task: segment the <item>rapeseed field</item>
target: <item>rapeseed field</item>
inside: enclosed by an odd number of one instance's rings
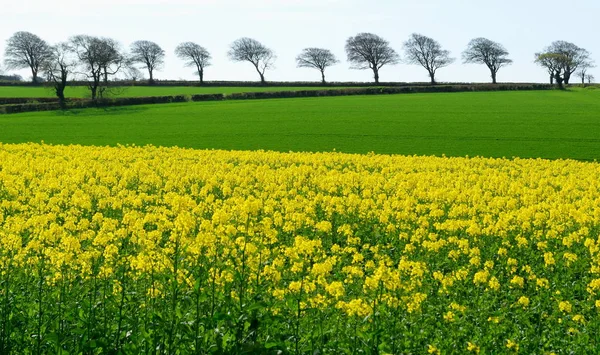
[[[597,352],[600,317],[600,164],[568,160],[461,158],[320,153],[290,153],[201,150],[147,146],[91,147],[30,144],[0,145],[0,354],[206,354],[210,353],[377,354],[452,354],[465,353],[584,354]]]

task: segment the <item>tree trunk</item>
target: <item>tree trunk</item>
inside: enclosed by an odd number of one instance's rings
[[[37,84],[38,82],[38,75],[37,70],[36,70],[32,68],[32,82]]]
[[[556,81],[558,85],[559,89],[563,90],[564,88],[563,82],[566,80],[562,78],[560,74],[560,72],[556,72],[555,77]]]
[[[149,84],[153,84],[154,82],[153,75],[153,71],[152,69],[148,69],[149,73]]]
[[[325,76],[324,74],[324,70],[321,70],[322,80],[322,84],[326,84]]]
[[[60,108],[64,110],[66,107],[66,105],[64,93],[65,88],[62,84],[58,84],[56,89],[56,93],[59,100],[59,104]]]
[[[93,85],[95,86],[90,87],[91,93],[91,99],[94,100],[96,99],[97,93],[97,86]]]
[[[564,79],[564,84],[568,85],[569,84],[570,76],[571,74],[569,72],[565,72],[563,76],[564,76],[563,81]]]
[[[550,85],[553,85],[554,83],[554,77],[552,73],[550,76]]]
[[[493,84],[497,84],[497,80],[496,75],[497,75],[496,73],[492,71],[491,75],[492,79],[492,82]]]
[[[57,96],[59,100],[59,104],[60,108],[64,110],[66,107],[66,102],[64,92],[67,85],[68,73],[66,69],[62,69],[61,74],[60,81],[56,82],[55,83],[55,89]]]
[[[264,85],[265,83],[264,70],[262,73],[261,70],[259,68],[258,63],[253,63],[254,66],[260,77],[261,83],[262,84]]]
[[[373,69],[374,75],[374,79],[376,84],[379,84],[379,75],[378,70],[375,66]]]
[[[429,72],[430,79],[431,81],[431,85],[436,85],[435,77],[435,73],[431,72]]]
[[[203,84],[203,70],[199,70],[199,74],[200,84]]]

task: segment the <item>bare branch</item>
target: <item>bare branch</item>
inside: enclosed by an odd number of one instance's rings
[[[327,49],[315,48],[306,48],[296,57],[297,67],[312,68],[318,69],[321,73],[322,77],[322,83],[325,84],[325,77],[324,72],[327,67],[340,63],[335,56],[331,51]]]
[[[71,38],[70,42],[77,57],[83,74],[90,80],[88,87],[90,88],[92,99],[96,99],[97,97],[101,97],[106,88],[100,86],[102,79],[106,85],[109,76],[117,74],[122,67],[127,65],[126,57],[121,52],[118,44],[115,40],[108,38],[103,38],[85,35],[79,35]]]
[[[212,58],[209,52],[203,47],[195,43],[191,42],[185,42],[180,44],[176,47],[175,52],[176,56],[186,62],[186,66],[196,67],[198,76],[199,74],[200,83],[203,83],[204,71],[206,67],[211,65],[210,61]]]
[[[73,49],[70,43],[59,43],[51,48],[51,55],[45,63],[42,69],[48,80],[53,86],[55,92],[59,100],[61,107],[65,108],[65,96],[64,92],[68,82],[69,77],[73,72],[77,64]]]
[[[51,55],[50,46],[43,40],[36,35],[29,32],[21,31],[16,33],[8,39],[5,51],[5,64],[8,69],[19,69],[30,68],[32,75],[32,81],[37,83],[39,70],[45,63]]]
[[[388,64],[393,65],[398,64],[400,60],[399,55],[389,46],[389,42],[374,34],[368,33],[360,33],[355,36],[348,39],[345,47],[348,61],[352,64],[351,68],[356,69],[369,69],[373,70],[374,74],[375,83],[379,83],[379,71],[383,66]]]
[[[475,38],[469,42],[466,50],[462,54],[463,61],[466,65],[467,63],[480,64],[485,64],[491,72],[492,82],[497,83],[496,77],[500,68],[511,64],[513,61],[507,58],[509,53],[502,45],[498,43],[485,38]]]
[[[230,49],[228,55],[231,60],[236,62],[247,61],[253,64],[259,75],[260,75],[261,83],[265,84],[265,79],[264,75],[266,70],[273,67],[275,59],[277,58],[273,51],[256,40],[251,38],[243,37],[235,41],[230,45]]]
[[[154,83],[154,78],[153,76],[154,70],[160,69],[164,63],[165,51],[157,44],[153,42],[145,40],[140,40],[132,43],[130,48],[131,52],[131,56],[129,60],[134,63],[141,63],[148,70],[150,83]]]
[[[432,84],[435,84],[435,75],[438,69],[445,67],[453,63],[455,59],[450,57],[450,52],[442,49],[440,44],[432,38],[419,34],[414,33],[410,36],[409,40],[404,43],[404,48],[407,62],[411,64],[418,64],[424,67],[428,71]]]

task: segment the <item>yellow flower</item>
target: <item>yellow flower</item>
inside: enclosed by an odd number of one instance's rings
[[[372,307],[362,299],[354,299],[349,302],[339,301],[336,306],[336,308],[341,309],[346,312],[350,317],[356,315],[360,317],[365,317],[371,315],[373,311]]]
[[[445,313],[443,317],[445,321],[452,322],[455,320],[455,316],[453,312],[451,311],[447,311],[449,312]]]
[[[488,283],[488,287],[493,290],[497,291],[500,287],[500,284],[497,278],[496,277],[492,277],[489,281]]]
[[[544,254],[544,262],[546,267],[548,267],[554,265],[555,265],[555,260],[552,252],[547,252],[545,253]]]
[[[485,269],[487,270],[479,271],[476,273],[475,273],[473,281],[474,284],[483,284],[487,283],[489,277],[489,273],[487,269]]]
[[[471,342],[468,342],[467,345],[467,349],[469,352],[473,352],[477,354],[481,353],[480,352],[480,347],[475,344]]]
[[[539,278],[537,279],[536,280],[536,286],[538,289],[541,288],[546,288],[546,290],[549,286],[549,282],[548,279],[543,278]]]
[[[460,312],[465,312],[467,308],[466,306],[463,306],[459,304],[453,302],[450,304],[450,308],[453,310]]]
[[[565,313],[570,313],[572,310],[572,306],[570,302],[568,301],[560,301],[559,304],[559,310]]]
[[[293,281],[289,283],[288,289],[292,292],[296,293],[300,292],[300,291],[302,287],[302,282],[298,281]]]
[[[409,297],[405,299],[409,302],[406,303],[408,313],[413,313],[417,312],[421,310],[421,304],[426,300],[427,296],[426,294],[421,293],[417,293],[410,297]]]
[[[342,282],[337,281],[333,281],[335,282],[332,282],[326,286],[326,290],[329,294],[337,299],[343,296],[344,296],[345,292],[344,286]]]
[[[516,352],[520,351],[519,350],[519,344],[518,344],[510,339],[507,339],[506,346],[507,348]]]
[[[563,257],[566,261],[567,266],[569,266],[574,262],[578,260],[578,256],[576,254],[568,252],[563,253]]]
[[[440,350],[436,347],[432,345],[428,345],[428,348],[427,353],[430,354],[440,355],[441,354]]]
[[[515,276],[511,279],[510,283],[511,285],[516,286],[520,288],[523,288],[524,284],[524,278],[519,276]]]
[[[524,308],[528,307],[530,303],[530,302],[529,298],[525,296],[521,296],[517,302],[517,304],[518,304]]]
[[[327,221],[321,221],[315,225],[315,228],[320,231],[326,233],[330,233],[332,229],[332,225],[331,222]]]
[[[569,335],[573,335],[579,333],[579,330],[575,329],[577,328],[570,327],[567,331],[567,332]]]

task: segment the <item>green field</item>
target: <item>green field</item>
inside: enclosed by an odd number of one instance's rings
[[[184,86],[180,87],[156,86],[131,86],[127,87],[118,87],[110,88],[107,97],[131,97],[154,96],[188,95],[221,93],[225,94],[247,92],[282,91],[317,90],[322,90],[325,88],[316,86],[314,87],[194,87]],[[34,98],[51,97],[55,97],[55,94],[51,88],[43,87],[30,87],[20,86],[16,87],[10,86],[0,86],[0,97],[26,98],[30,97]],[[67,97],[80,98],[86,98],[90,97],[90,92],[88,88],[83,86],[77,86],[73,87],[68,87],[65,92]],[[336,87],[327,87],[324,89],[336,89]]]
[[[55,144],[113,145],[120,144],[153,145],[216,149],[295,151],[339,151],[357,153],[375,152],[379,153],[462,156],[567,158],[593,160],[600,158],[600,91],[594,90],[569,91],[486,92],[311,98],[190,103],[77,110],[65,112],[41,112],[0,116],[0,143],[43,142]]]

